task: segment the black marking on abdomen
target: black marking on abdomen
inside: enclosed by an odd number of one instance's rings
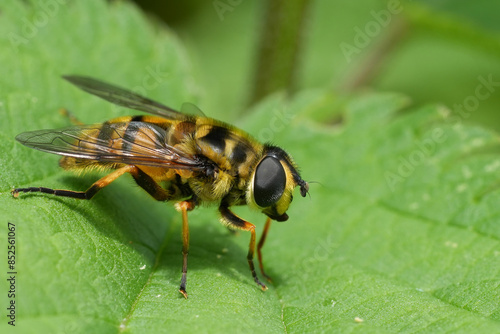
[[[247,155],[248,145],[246,145],[242,142],[240,140],[230,153],[229,158],[233,164],[240,164],[246,161],[247,157]]]
[[[98,140],[106,141],[110,142],[111,138],[113,132],[113,128],[112,128],[110,123],[108,122],[104,122],[106,123],[103,123],[99,133],[97,137]]]
[[[167,142],[167,140],[171,127],[170,125],[168,126],[163,126],[158,128],[158,131],[154,131],[155,139],[154,141],[156,150],[157,149],[164,149]]]
[[[138,131],[140,127],[140,120],[142,120],[142,116],[135,116],[137,117],[133,117],[131,121],[128,125],[126,130],[125,131],[123,136],[123,140],[122,149],[126,151],[127,150],[131,150],[136,136]],[[136,121],[136,118],[141,119],[138,121]]]
[[[218,126],[213,126],[210,130],[204,137],[200,138],[202,140],[206,143],[211,146],[214,151],[219,154],[223,154],[226,146],[226,139],[228,139],[230,135],[228,129]]]
[[[133,116],[130,121],[133,122],[144,122],[144,115],[139,115],[137,116]]]

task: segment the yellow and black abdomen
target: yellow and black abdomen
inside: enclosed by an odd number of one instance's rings
[[[170,150],[183,143],[192,133],[195,129],[195,124],[187,116],[185,120],[171,120],[161,117],[145,115],[116,118],[101,124],[73,127],[65,130],[64,138],[73,154],[61,158],[60,166],[66,169],[77,169],[81,170],[96,169],[117,169],[129,163],[127,157],[141,157],[146,162],[144,166],[139,163],[134,164],[139,166],[158,181],[171,179],[175,173],[172,167],[166,164],[163,168],[157,160],[162,158],[163,151],[166,162],[172,158]],[[147,157],[151,157],[152,166],[147,163]],[[183,175],[189,172],[184,170]],[[118,158],[108,159],[114,156]]]

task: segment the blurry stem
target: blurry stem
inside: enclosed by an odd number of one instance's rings
[[[257,62],[257,66],[254,74],[253,91],[250,103],[255,103],[263,97],[278,90],[285,90],[288,94],[292,93],[295,87],[295,82],[302,39],[304,32],[308,8],[312,0],[268,0],[264,2],[264,22],[262,28],[258,47]]]
[[[370,84],[377,75],[387,59],[387,56],[391,55],[394,48],[400,45],[400,43],[405,37],[408,31],[407,22],[402,18],[398,18],[390,25],[388,33],[372,49],[367,57],[361,61],[354,72],[349,74],[349,78],[342,83],[340,90],[347,93],[357,90],[359,88]]]

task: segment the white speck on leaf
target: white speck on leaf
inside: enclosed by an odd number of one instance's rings
[[[469,179],[472,175],[472,173],[468,166],[463,166],[462,169],[463,176],[467,179]]]
[[[496,160],[491,163],[485,166],[484,169],[487,172],[492,172],[496,170],[500,167],[500,160]]]
[[[445,244],[445,246],[453,248],[457,248],[458,246],[459,245],[455,242],[450,241],[446,241]]]
[[[449,117],[451,113],[449,109],[447,108],[442,107],[438,107],[437,110],[438,114],[442,116],[444,118],[445,118]]]
[[[484,144],[484,139],[480,138],[478,138],[474,139],[471,143],[471,146],[476,147],[483,146]]]
[[[457,185],[456,190],[458,193],[462,193],[463,192],[468,188],[467,184],[462,184],[464,183]]]

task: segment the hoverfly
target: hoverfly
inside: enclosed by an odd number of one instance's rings
[[[61,155],[60,165],[63,169],[85,171],[95,169],[112,171],[83,191],[62,190],[42,187],[17,188],[11,191],[14,197],[18,197],[19,193],[39,192],[59,196],[89,200],[99,191],[125,173],[131,174],[136,183],[158,201],[173,201],[177,210],[182,214],[183,265],[179,291],[186,298],[187,261],[189,248],[189,234],[187,212],[204,203],[214,203],[218,205],[221,221],[230,228],[249,231],[251,235],[247,259],[254,281],[264,290],[268,289],[259,279],[255,271],[253,259],[256,242],[255,226],[234,214],[229,207],[236,205],[248,205],[261,211],[268,217],[257,248],[258,261],[262,275],[269,280],[262,263],[261,250],[272,220],[285,221],[289,218],[286,212],[292,200],[292,192],[296,186],[300,186],[300,194],[305,197],[310,186],[300,176],[296,166],[290,156],[281,148],[267,144],[262,144],[240,129],[211,118],[182,113],[132,92],[92,78],[77,76],[64,76],[63,78],[85,91],[120,106],[153,114],[130,117],[118,117],[102,124],[86,125],[82,124],[59,129],[34,131],[21,133],[16,138],[21,144],[38,150]]]

